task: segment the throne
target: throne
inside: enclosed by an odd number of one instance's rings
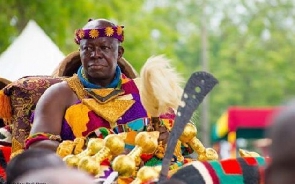
[[[5,146],[11,146],[11,154],[10,158],[23,151],[24,149],[24,140],[28,137],[31,127],[31,116],[35,109],[37,103],[39,99],[46,89],[52,85],[59,82],[63,81],[64,78],[69,77],[76,73],[81,64],[80,56],[78,51],[75,51],[66,56],[55,70],[51,76],[26,76],[12,82],[8,81],[4,84],[0,93],[0,117],[4,123],[2,126],[2,130],[4,131],[8,130],[8,133],[5,138]],[[136,71],[128,61],[123,58],[121,58],[118,63],[120,67],[122,72],[129,78],[136,78],[138,75]],[[1,136],[0,139],[0,145],[4,145],[1,142]],[[7,135],[10,133],[12,135]]]

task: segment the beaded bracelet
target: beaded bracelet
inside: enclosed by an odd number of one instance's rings
[[[25,149],[28,149],[30,146],[32,144],[39,141],[48,140],[56,141],[61,142],[62,140],[60,136],[61,135],[56,135],[48,133],[43,132],[40,132],[33,134],[26,138],[25,143]]]

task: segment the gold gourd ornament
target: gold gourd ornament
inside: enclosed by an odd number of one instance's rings
[[[74,141],[68,140],[64,140],[66,141],[61,142],[58,147],[56,151],[56,154],[60,156],[62,158],[66,157],[68,155],[72,154],[75,147],[75,145]]]
[[[79,163],[78,164],[78,168],[79,170],[83,170],[87,172],[92,175],[96,176],[100,171],[100,163],[104,160],[111,157],[111,156],[115,156],[118,155],[124,151],[125,144],[124,141],[126,137],[125,133],[121,134],[110,134],[105,137],[103,141],[103,146],[100,151],[98,151],[95,155],[91,156],[86,156],[80,159]]]
[[[239,155],[242,157],[261,157],[261,155],[256,152],[252,151],[248,151],[243,149],[239,149]]]
[[[75,155],[76,155],[82,152],[84,148],[86,140],[86,138],[84,137],[77,137],[79,138],[75,138],[74,141],[75,147],[73,153]]]
[[[153,154],[157,148],[158,144],[157,140],[159,136],[159,132],[155,131],[153,132],[141,132],[136,135],[135,140],[135,146],[131,151],[131,152],[126,155],[120,155],[115,158],[112,163],[112,167],[114,171],[117,171],[120,177],[129,177],[134,176],[134,174],[141,161],[140,156],[144,153],[149,154]]]
[[[63,158],[69,155],[74,154],[74,155],[78,154],[83,151],[83,150],[85,143],[86,139],[83,137],[78,137],[73,140],[74,141],[68,140],[66,140],[60,143],[58,147],[56,152],[57,154],[58,155]]]
[[[217,160],[218,159],[218,155],[216,151],[212,148],[205,148],[204,146],[199,139],[196,138],[197,134],[197,129],[195,125],[191,123],[187,123],[182,134],[179,139],[184,145],[188,145],[198,154],[198,158],[197,159],[201,161],[213,160]]]
[[[135,180],[132,181],[131,184],[138,184],[147,183],[155,181],[159,178],[159,175],[161,170],[161,166],[142,166],[138,171]]]
[[[78,164],[81,159],[86,156],[92,156],[96,154],[97,152],[101,150],[104,144],[103,141],[103,139],[99,138],[90,138],[87,144],[87,148],[78,154],[73,154],[67,155],[67,156],[63,158],[63,160],[68,166],[76,168],[77,166],[78,168]]]

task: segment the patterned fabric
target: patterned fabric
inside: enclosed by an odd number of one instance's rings
[[[40,133],[36,133],[32,135],[30,135],[26,138],[25,143],[25,149],[28,149],[30,145],[38,141],[45,140],[51,140],[59,142],[63,141],[62,140],[60,136],[61,135],[54,135],[49,133],[39,132]]]
[[[220,160],[222,161],[206,161],[208,162],[193,161],[177,171],[171,178],[177,179],[190,184],[236,184],[259,184],[264,183],[264,177],[263,172],[264,168],[269,161],[267,158],[259,157],[239,157],[239,158]]]
[[[146,112],[140,101],[139,91],[135,84],[133,80],[129,79],[122,73],[121,80],[122,82],[121,87],[123,91],[124,89],[124,94],[120,95],[116,98],[106,103],[101,104],[93,99],[91,98],[86,98],[79,101],[67,109],[64,122],[62,123],[61,138],[64,140],[72,140],[76,137],[85,137],[90,135],[94,132],[97,137],[102,133],[96,130],[103,127],[109,129],[113,133],[118,133],[126,131],[143,131],[148,121],[148,117]],[[127,141],[130,145],[134,144],[134,134],[131,138],[127,136]],[[75,87],[71,86],[74,91],[79,91]],[[78,79],[75,75],[71,80],[76,80]]]
[[[4,94],[10,97],[12,110],[12,115],[11,122],[13,126],[12,135],[12,153],[19,151],[20,149],[24,149],[24,141],[29,134],[31,128],[30,123],[30,119],[31,115],[35,108],[37,102],[46,89],[53,84],[57,83],[62,81],[62,78],[56,78],[49,76],[28,76],[11,83],[4,88]]]

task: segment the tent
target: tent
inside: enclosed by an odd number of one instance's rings
[[[221,140],[226,140],[231,144],[230,153],[232,157],[236,157],[237,149],[236,142],[238,138],[251,139],[261,139],[265,137],[265,130],[270,124],[272,116],[282,107],[250,107],[234,106],[228,108],[226,112],[224,112],[217,122],[213,127],[211,137],[214,144]]]
[[[227,109],[218,120],[216,124],[215,124],[213,128],[212,135],[213,141],[217,141],[223,139],[227,137],[230,132],[235,132],[237,138],[263,138],[264,130],[269,126],[270,120],[272,116],[280,107],[252,107],[232,106]]]
[[[21,33],[9,47],[1,54],[0,59],[0,76],[9,80],[13,81],[25,76],[34,75],[51,75],[54,70],[65,56],[53,42],[46,34],[37,24],[34,20],[30,20],[24,29]]]

